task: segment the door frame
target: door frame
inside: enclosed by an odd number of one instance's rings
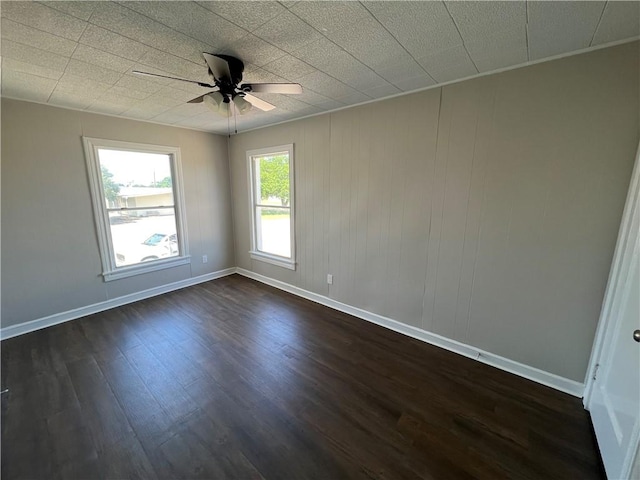
[[[583,399],[583,404],[587,411],[592,400],[595,384],[595,379],[599,365],[604,360],[603,355],[607,354],[606,342],[610,340],[608,333],[615,327],[614,308],[614,298],[624,295],[624,281],[627,277],[634,250],[633,246],[639,233],[632,231],[632,221],[635,215],[640,215],[640,143],[639,143],[635,159],[635,163],[627,196],[611,268],[593,346],[585,380],[585,387]],[[640,428],[636,428],[632,436],[630,445],[623,468],[623,475],[629,476],[634,462],[634,457],[640,446]]]

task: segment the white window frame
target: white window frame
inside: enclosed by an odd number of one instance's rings
[[[191,262],[188,252],[188,244],[185,224],[186,220],[186,214],[183,190],[180,149],[176,147],[136,143],[88,137],[83,137],[86,163],[89,174],[89,181],[100,253],[102,261],[102,275],[105,281],[110,281],[187,264]],[[170,160],[173,185],[174,207],[179,249],[178,256],[144,263],[119,267],[116,265],[108,212],[105,204],[98,152],[99,149],[120,150],[131,152],[165,154],[169,156]]]
[[[249,252],[251,258],[257,260],[292,270],[296,270],[295,239],[295,214],[294,165],[294,144],[283,145],[246,151],[248,170],[249,194],[249,204],[251,220],[251,249]],[[256,198],[255,180],[255,169],[254,158],[259,157],[278,154],[279,153],[287,153],[289,156],[289,173],[290,195],[289,209],[290,213],[290,234],[291,258],[281,256],[264,252],[258,250],[258,234],[256,222],[257,208],[260,204]]]

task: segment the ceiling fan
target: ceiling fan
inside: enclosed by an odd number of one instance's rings
[[[205,88],[216,89],[191,100],[187,103],[204,103],[214,111],[224,116],[230,116],[232,112],[231,105],[232,101],[240,115],[247,113],[253,106],[263,111],[273,110],[275,106],[251,94],[251,92],[262,93],[297,94],[302,93],[302,86],[296,83],[245,83],[241,84],[244,65],[242,61],[230,55],[202,53],[208,67],[208,72],[213,80],[213,84],[180,78],[138,71],[133,71],[134,74],[171,79],[196,84]]]

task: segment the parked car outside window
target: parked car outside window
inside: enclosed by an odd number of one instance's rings
[[[138,245],[132,245],[125,251],[116,253],[116,257],[119,264],[133,264],[141,262],[146,262],[168,257],[178,255],[178,247],[177,234],[159,233],[154,233]]]

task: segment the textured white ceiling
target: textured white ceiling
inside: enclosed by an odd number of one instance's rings
[[[215,1],[203,2],[139,1],[135,2],[81,1],[0,1],[2,74],[1,93],[5,96],[226,134],[228,120],[210,112],[204,104],[185,104],[189,100],[208,91],[202,87],[174,81],[135,76],[132,69],[208,82],[207,70],[201,52],[234,54],[245,62],[244,81],[282,82],[293,81],[303,84],[303,95],[255,94],[278,107],[270,112],[253,111],[237,119],[239,131],[330,110],[565,53],[640,36],[640,1],[519,1],[503,2],[481,1],[331,1]]]

